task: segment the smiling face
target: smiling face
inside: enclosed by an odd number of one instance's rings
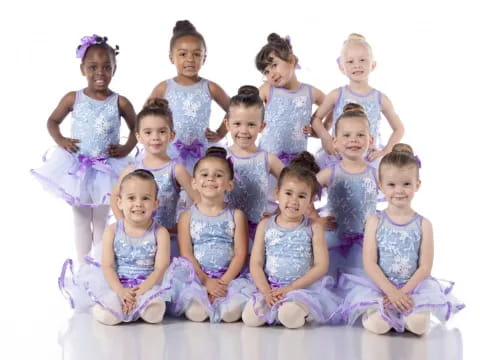
[[[341,58],[340,70],[352,81],[358,82],[363,81],[367,81],[370,73],[375,67],[375,63],[366,45],[358,42],[354,42],[347,45],[344,49]]]
[[[415,193],[420,188],[420,181],[417,176],[418,170],[415,165],[408,165],[400,167],[389,164],[385,164],[380,167],[380,188],[384,194],[390,206],[400,209],[410,208],[410,205]]]
[[[142,179],[137,177],[131,177],[122,183],[118,200],[118,207],[121,209],[126,220],[132,223],[141,224],[150,221],[153,213],[158,206],[159,202],[156,197],[156,190],[155,183],[151,180]]]
[[[168,144],[174,139],[175,133],[170,129],[169,122],[164,117],[157,115],[146,115],[141,119],[138,132],[136,133],[137,141],[142,144],[147,152],[154,155],[166,154]]]
[[[343,157],[353,160],[363,159],[366,153],[372,144],[374,138],[370,135],[368,123],[367,119],[359,117],[343,117],[337,121],[339,121],[333,143],[335,147]]]
[[[238,105],[229,107],[228,114],[228,119],[226,119],[226,126],[234,142],[235,146],[240,149],[248,151],[254,148],[256,149],[255,142],[259,133],[263,130],[265,124],[262,120],[262,108],[255,106],[251,106],[247,107],[242,105]]]
[[[210,199],[214,198],[223,200],[225,193],[232,190],[234,185],[231,173],[226,160],[212,156],[200,160],[199,164],[196,166],[192,182],[192,187],[200,193],[201,197]]]
[[[93,46],[87,50],[87,52],[81,64],[81,72],[87,79],[87,92],[89,95],[97,93],[104,93],[108,92],[108,87],[115,71],[115,60],[113,54],[108,49],[100,47],[95,47]]]
[[[170,60],[176,67],[178,75],[187,78],[196,78],[202,65],[204,64],[205,58],[205,49],[201,41],[194,36],[187,35],[189,36],[184,36],[177,39],[173,48],[170,54]]]
[[[313,197],[311,186],[306,182],[292,175],[287,175],[282,181],[280,188],[277,188],[276,193],[276,199],[278,200],[280,213],[285,220],[292,221],[296,221],[301,220],[306,213],[310,210],[310,206],[312,205]]]
[[[268,83],[272,86],[280,88],[289,88],[289,85],[295,73],[295,59],[292,55],[288,61],[284,61],[273,52],[268,55],[272,60],[265,68],[263,71],[263,75],[265,76]]]

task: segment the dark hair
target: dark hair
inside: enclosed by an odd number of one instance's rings
[[[113,47],[107,43],[108,39],[106,36],[103,37],[95,34],[91,36],[86,36],[81,39],[81,44],[77,46],[77,57],[81,58],[82,62],[91,48],[98,48],[105,49],[110,52],[114,61],[116,62],[116,57],[119,53],[119,48],[118,44]]]
[[[252,107],[256,107],[260,108],[261,112],[261,120],[263,123],[264,117],[264,113],[265,111],[263,102],[259,95],[259,90],[255,86],[247,85],[239,87],[237,95],[233,96],[230,100],[226,117],[229,118],[229,111],[231,107],[235,106],[239,106],[241,105],[247,108]]]
[[[399,143],[393,146],[392,151],[383,157],[380,162],[379,169],[379,178],[381,181],[382,168],[386,165],[391,165],[400,168],[408,166],[415,166],[418,180],[419,176],[419,162],[418,158],[414,155],[412,147],[410,145]]]
[[[122,192],[122,188],[125,182],[129,180],[129,179],[136,178],[144,180],[151,181],[155,186],[155,198],[157,198],[159,189],[156,181],[153,174],[149,171],[144,169],[137,169],[123,177],[120,184],[120,193]]]
[[[316,174],[320,169],[315,160],[312,154],[306,151],[303,151],[296,156],[290,163],[289,165],[283,168],[279,176],[277,187],[280,189],[285,177],[293,176],[302,181],[306,183],[311,187],[312,193],[311,195],[312,197],[316,195],[318,190],[318,183],[316,178]]]
[[[185,36],[192,36],[198,39],[202,44],[206,52],[207,46],[206,48],[206,43],[203,37],[196,29],[190,21],[186,20],[180,20],[176,22],[176,23],[173,29],[173,33],[172,37],[170,41],[170,53],[174,47],[177,40]]]
[[[162,117],[166,120],[171,131],[175,130],[174,129],[173,122],[173,116],[171,111],[168,105],[168,100],[161,98],[149,98],[143,108],[138,114],[136,119],[135,128],[137,134],[140,130],[141,121],[144,117],[149,116],[158,116]]]
[[[343,107],[343,111],[342,113],[337,119],[335,123],[335,127],[334,131],[335,135],[337,135],[338,127],[339,122],[344,118],[362,118],[366,121],[368,128],[370,128],[370,124],[368,118],[364,109],[361,105],[353,103],[348,103]]]
[[[255,60],[256,66],[259,71],[263,73],[267,66],[273,63],[272,53],[279,58],[286,62],[290,61],[290,57],[294,56],[296,65],[298,63],[298,59],[293,53],[289,38],[283,38],[275,33],[271,33],[267,38],[267,44],[263,46],[257,55]]]
[[[205,156],[196,162],[193,169],[193,176],[195,176],[196,171],[200,163],[204,160],[210,158],[217,158],[223,160],[229,170],[229,177],[232,181],[234,177],[234,173],[233,164],[230,158],[227,159],[227,152],[224,148],[215,146],[212,146],[207,149]]]

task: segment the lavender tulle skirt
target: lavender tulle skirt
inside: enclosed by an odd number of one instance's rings
[[[328,275],[331,275],[337,283],[341,273],[347,272],[348,273],[358,273],[363,271],[362,253],[363,245],[363,234],[344,234],[340,235],[338,231],[334,230],[327,230],[325,233],[325,237],[329,252],[329,268]]]
[[[101,205],[109,205],[109,198],[111,191],[117,180],[120,173],[131,161],[129,157],[121,158],[110,158],[97,157],[95,158],[80,154],[72,154],[60,147],[57,147],[43,157],[44,165],[37,169],[31,170],[32,175],[37,178],[47,191],[63,199],[73,206],[90,207],[95,207]]]
[[[239,277],[231,281],[228,287],[226,297],[215,300],[213,304],[209,301],[206,287],[202,285],[197,275],[191,262],[185,258],[181,257],[177,257],[172,260],[172,265],[179,269],[175,272],[179,275],[175,280],[173,284],[174,290],[174,297],[171,302],[167,307],[168,313],[174,316],[180,316],[184,314],[193,299],[202,304],[205,308],[209,316],[210,322],[215,323],[220,322],[224,314],[239,306],[243,309],[247,302],[251,297],[256,287],[246,277]],[[220,277],[220,271],[218,275],[210,274],[211,277]]]
[[[122,311],[122,304],[120,299],[110,287],[104,277],[100,264],[90,258],[86,258],[87,264],[82,264],[76,272],[72,272],[72,260],[67,259],[64,264],[58,281],[60,289],[69,302],[72,308],[79,312],[87,312],[93,305],[98,304],[113,314],[115,317],[124,322],[129,322],[137,320],[140,316],[141,311],[154,300],[159,298],[166,302],[170,301],[173,296],[173,285],[176,274],[176,267],[171,265],[167,268],[161,283],[154,286],[144,294],[138,297],[136,306],[131,313],[125,315]],[[135,278],[126,278],[122,277],[119,279],[125,287],[134,287],[140,285],[146,278],[146,276],[139,276]]]
[[[253,296],[253,308],[256,315],[268,324],[275,324],[279,323],[278,316],[278,311],[280,306],[287,302],[297,301],[307,306],[308,310],[307,322],[319,324],[338,324],[340,321],[339,307],[341,303],[341,298],[336,295],[332,290],[334,285],[334,279],[327,275],[306,288],[292,291],[286,294],[285,298],[280,301],[271,307],[268,306],[263,295],[257,290]],[[271,287],[279,287],[288,284],[281,284],[270,276],[269,281]]]
[[[370,309],[374,309],[379,310],[382,317],[390,326],[398,332],[404,332],[405,328],[405,317],[416,312],[429,312],[435,316],[441,323],[446,322],[453,315],[465,307],[465,305],[457,300],[451,293],[454,283],[449,281],[441,280],[431,277],[421,281],[418,285],[410,294],[414,304],[413,308],[409,311],[404,313],[396,309],[393,306],[383,307],[383,298],[384,294],[370,279],[350,274],[343,274],[340,278],[339,287],[347,291],[347,294],[342,308],[342,317],[349,325],[353,325],[358,318],[365,312]]]

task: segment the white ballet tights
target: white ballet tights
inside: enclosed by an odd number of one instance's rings
[[[418,312],[416,313],[412,313],[411,315],[407,316],[406,321],[405,328],[409,331],[417,335],[422,335],[428,331],[430,320],[430,312]]]
[[[115,325],[121,323],[121,320],[120,320],[114,315],[109,311],[104,308],[100,305],[99,304],[95,304],[92,308],[91,312],[94,319],[101,323],[102,323],[106,325]]]
[[[153,300],[141,311],[140,316],[144,321],[151,323],[160,323],[163,319],[166,307],[165,303],[162,299],[158,298]]]
[[[379,334],[383,334],[387,332],[391,329],[390,325],[382,318],[378,310],[373,309],[369,309],[363,314],[362,319],[363,326],[368,330],[374,333]],[[422,335],[429,329],[430,316],[430,312],[417,312],[410,315],[406,317],[405,324],[405,328],[409,331],[417,335]]]
[[[299,302],[293,301],[291,302],[286,302],[282,304],[279,308],[278,313],[278,319],[285,327],[293,329],[302,327],[305,323],[305,319],[308,314],[307,306]]]
[[[253,299],[250,299],[246,305],[242,313],[242,320],[246,326],[255,327],[261,326],[265,324],[265,321],[256,315],[256,314],[253,307]]]
[[[189,320],[197,322],[202,322],[207,319],[208,315],[203,305],[198,302],[199,301],[192,300],[188,306],[185,312],[185,315]]]
[[[74,234],[75,246],[76,244],[77,257],[80,262],[84,262],[84,256],[89,255],[92,245],[98,245],[101,241],[106,225],[109,209],[105,204],[94,208],[86,208],[73,206]]]

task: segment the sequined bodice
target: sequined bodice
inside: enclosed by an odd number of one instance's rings
[[[266,258],[265,265],[265,271],[268,276],[273,276],[278,281],[283,284],[289,284],[302,276],[312,267],[313,261],[312,238],[312,232],[309,218],[304,218],[301,224],[293,228],[283,228],[276,223],[277,215],[270,218],[266,228],[264,237]]]
[[[209,270],[214,271],[228,268],[228,267],[233,256],[235,225],[233,214],[234,210],[228,206],[217,216],[210,216],[203,214],[194,204],[190,209],[190,235],[192,240],[194,256],[202,267]]]
[[[311,86],[304,84],[296,91],[291,91],[281,88],[271,87],[268,103],[265,108],[265,120],[266,126],[262,134],[259,145],[264,150],[278,155],[283,152],[288,153],[298,153],[307,149],[307,137],[303,132],[303,128],[310,124],[312,109],[312,101]]]
[[[378,216],[379,219],[376,234],[378,259],[378,263],[380,267],[389,280],[396,284],[406,283],[418,268],[419,253],[422,235],[421,227],[423,217],[417,214],[408,222],[404,224],[395,224],[383,210]]]
[[[155,178],[155,180],[158,186],[158,195],[157,197],[160,201],[159,206],[155,212],[155,221],[168,229],[174,227],[176,223],[176,212],[180,189],[179,188],[175,178],[175,161],[170,161],[170,162],[157,169],[152,169],[147,167],[141,162],[137,163],[135,167],[137,170],[138,168],[150,170]]]
[[[370,124],[370,131],[374,139],[374,145],[377,146],[381,144],[380,131],[381,109],[381,93],[377,90],[373,89],[370,93],[364,95],[353,92],[347,85],[343,87],[339,88],[339,96],[333,112],[334,123],[332,129],[334,129],[336,121],[343,111],[344,106],[349,103],[353,103],[361,105],[365,111]]]
[[[209,89],[208,80],[202,79],[198,82],[192,85],[182,85],[176,82],[172,79],[168,79],[165,97],[168,101],[170,109],[173,115],[174,127],[176,134],[175,141],[180,141],[184,144],[188,145],[192,144],[196,139],[206,146],[207,142],[205,134],[205,130],[209,127],[209,123],[211,108],[211,95]]]
[[[268,199],[267,197],[268,187],[269,168],[268,163],[268,153],[263,151],[260,151],[248,157],[241,157],[229,152],[234,165],[235,176],[234,181],[235,185],[233,190],[228,195],[228,202],[232,207],[240,209],[246,214],[249,221],[256,224],[260,221],[262,214],[266,211]]]
[[[362,173],[353,174],[348,172],[338,163],[332,167],[332,171],[328,187],[328,207],[331,211],[331,215],[335,216],[337,224],[337,232],[340,234],[351,233],[363,233],[365,221],[368,216],[375,213],[377,201],[378,189],[376,177],[376,170],[368,165]]]
[[[153,271],[154,267],[155,257],[157,249],[156,234],[156,225],[154,221],[141,237],[132,237],[125,233],[124,222],[121,220],[116,223],[115,231],[114,246],[115,259],[118,277],[123,276],[130,278],[134,278],[140,275],[148,276]]]
[[[71,133],[71,137],[79,140],[80,153],[86,155],[93,157],[106,156],[109,144],[119,144],[120,118],[118,104],[118,94],[112,93],[106,100],[96,100],[85,95],[84,90],[77,91],[72,113]]]

